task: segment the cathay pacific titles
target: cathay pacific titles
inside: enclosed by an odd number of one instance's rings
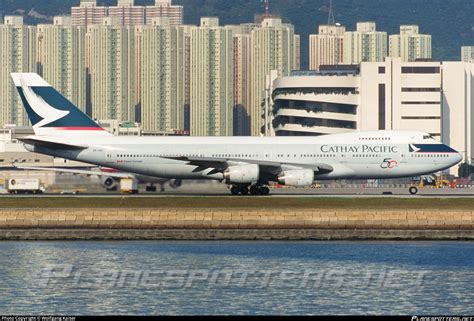
[[[382,145],[373,145],[375,146],[367,145],[332,145],[334,146],[328,145],[322,145],[320,149],[322,153],[398,153],[398,146]]]

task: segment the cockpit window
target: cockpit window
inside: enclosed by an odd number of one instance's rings
[[[429,139],[433,139],[435,138],[431,135],[424,135],[423,138],[424,140]]]

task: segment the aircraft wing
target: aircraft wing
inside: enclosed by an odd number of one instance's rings
[[[12,164],[15,168],[23,170],[34,170],[47,171],[67,173],[88,175],[103,176],[117,178],[134,178],[134,174],[125,173],[109,172],[97,170],[90,170],[70,169],[66,168],[46,167],[37,167],[21,166],[17,166]]]
[[[303,164],[268,161],[262,161],[246,159],[207,158],[201,157],[165,157],[171,159],[185,161],[190,165],[198,166],[197,170],[202,170],[210,168],[215,169],[210,174],[221,172],[231,166],[234,166],[246,164],[257,164],[263,172],[273,175],[277,175],[284,170],[307,169],[311,169],[320,174],[329,173],[334,170],[331,165],[323,163]]]

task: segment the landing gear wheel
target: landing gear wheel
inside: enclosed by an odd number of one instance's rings
[[[409,188],[409,192],[412,196],[413,195],[417,194],[418,190],[417,188],[412,186],[412,187]]]
[[[240,194],[243,195],[248,195],[249,193],[249,188],[246,186],[242,186],[244,187],[240,187]]]
[[[250,187],[250,194],[253,195],[259,195],[263,194],[261,192],[261,187],[259,186],[255,186],[255,185]]]
[[[156,192],[157,190],[156,186],[146,186],[146,192]]]
[[[262,187],[261,190],[261,195],[269,195],[270,193],[270,189],[267,187]]]
[[[238,195],[239,193],[239,189],[238,187],[234,185],[235,186],[232,186],[230,190],[232,195]]]

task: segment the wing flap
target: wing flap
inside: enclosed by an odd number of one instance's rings
[[[319,174],[331,173],[334,169],[331,165],[323,163],[304,164],[257,160],[247,159],[235,159],[195,157],[167,157],[165,158],[176,160],[184,161],[191,165],[197,166],[201,170],[212,168],[214,172],[219,172],[223,171],[229,167],[245,164],[255,164],[259,165],[262,171],[274,175],[276,175],[285,170],[300,169],[311,169]]]

